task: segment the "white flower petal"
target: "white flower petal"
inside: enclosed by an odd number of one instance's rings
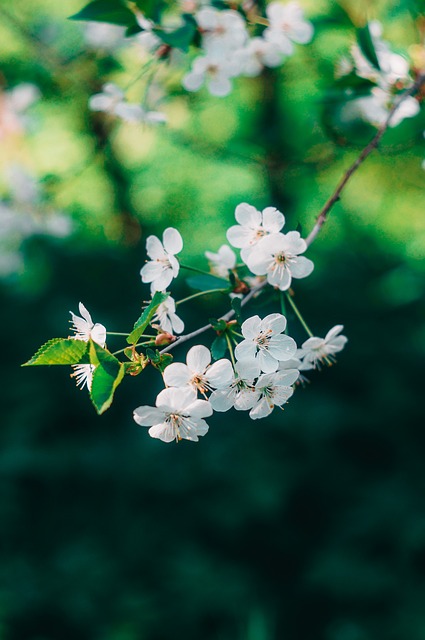
[[[155,236],[152,235],[147,238],[146,243],[146,250],[149,257],[153,260],[160,260],[165,256],[165,252],[162,244],[160,240]]]
[[[259,351],[257,358],[262,371],[266,373],[270,373],[276,371],[278,367],[278,360],[273,357],[270,352],[263,349]]]
[[[314,263],[309,259],[303,256],[297,256],[289,260],[289,267],[292,277],[297,278],[304,278],[310,275],[314,269]]]
[[[241,326],[241,330],[243,335],[246,339],[255,339],[258,335],[261,330],[261,320],[259,316],[255,315],[245,320]]]
[[[170,254],[174,255],[178,253],[182,250],[183,246],[183,241],[180,233],[174,228],[170,227],[164,230],[163,237],[163,244],[166,251]]]
[[[151,427],[148,431],[149,435],[154,438],[159,439],[164,442],[169,443],[176,439],[176,432],[172,424],[168,422],[162,422],[164,423],[157,424]]]
[[[199,373],[203,374],[211,361],[211,355],[210,350],[206,347],[202,345],[195,345],[188,351],[186,359],[187,365],[192,373]]]
[[[164,414],[161,410],[156,407],[144,406],[140,406],[134,410],[133,415],[134,419],[136,423],[142,426],[152,426],[161,422],[164,418]]]
[[[284,332],[286,328],[287,324],[286,317],[279,313],[273,313],[266,316],[261,322],[260,328],[263,331],[270,329],[272,330],[274,334],[279,334]]]
[[[250,418],[254,420],[259,419],[266,417],[272,413],[274,407],[273,403],[269,398],[263,397],[252,409],[249,414]]]
[[[233,379],[234,375],[232,364],[229,360],[223,358],[217,361],[210,366],[206,374],[207,379],[210,384],[217,389],[220,389],[229,386]]]
[[[149,283],[155,280],[160,277],[164,269],[163,264],[158,262],[147,262],[142,268],[140,272],[143,283]]]
[[[198,399],[186,407],[186,410],[189,415],[197,419],[203,418],[211,416],[213,412],[213,408],[210,403],[211,402],[204,400]]]
[[[260,212],[253,206],[246,203],[241,203],[236,207],[235,212],[235,217],[238,223],[243,226],[249,227],[250,229],[254,229],[261,226],[262,221],[262,217]]]
[[[165,368],[163,376],[165,384],[169,387],[183,387],[190,384],[190,381],[192,377],[192,373],[188,366],[182,363],[171,363]]]
[[[265,230],[270,233],[276,233],[280,231],[283,227],[285,223],[285,219],[282,213],[273,207],[268,207],[263,210],[262,215],[262,222]]]

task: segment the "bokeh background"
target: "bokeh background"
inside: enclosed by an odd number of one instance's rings
[[[0,282],[2,399],[0,439],[0,640],[158,640],[176,638],[212,640],[425,640],[425,435],[423,422],[425,250],[423,114],[388,132],[378,150],[356,174],[309,253],[316,266],[313,276],[294,287],[298,303],[317,336],[341,322],[350,341],[334,367],[310,376],[311,383],[270,419],[254,422],[236,411],[211,418],[209,434],[198,443],[162,444],[131,420],[134,407],[152,403],[161,386],[160,374],[131,377],[118,389],[113,407],[102,417],[96,416],[85,391],[77,390],[67,368],[19,368],[45,340],[69,334],[69,310],[77,311],[80,299],[110,331],[129,331],[148,293],[139,280],[146,236],[175,225],[185,238],[184,261],[205,269],[204,249],[218,250],[239,202],[278,207],[286,214],[288,227],[308,230],[345,169],[375,131],[369,125],[340,118],[344,97],[334,89],[334,66],[353,41],[354,27],[367,17],[382,19],[386,36],[401,52],[420,40],[414,17],[419,2],[302,1],[317,30],[313,44],[300,48],[280,71],[236,82],[233,94],[225,99],[186,94],[180,87],[178,70],[165,74],[157,91],[170,123],[160,130],[122,124],[88,111],[87,100],[109,78],[124,86],[137,74],[141,54],[134,43],[113,50],[89,45],[84,25],[66,19],[83,5],[76,0],[18,0],[0,5],[1,81],[6,91],[28,81],[38,87],[40,96],[27,111],[22,131],[3,133],[0,161],[4,202],[10,204],[9,167],[18,165],[36,178],[40,192],[36,219],[62,212],[72,224],[72,233],[37,233],[2,235],[3,250],[20,254],[5,264]],[[190,330],[227,307],[215,297],[180,312]],[[291,333],[302,343],[303,330],[289,313]],[[173,290],[177,298],[191,293],[182,278]],[[15,216],[26,216],[27,204],[15,201]],[[124,346],[117,337],[107,343],[112,350]],[[272,309],[260,304],[251,308],[264,315]]]

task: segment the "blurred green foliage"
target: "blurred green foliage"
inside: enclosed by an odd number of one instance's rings
[[[338,120],[338,103],[333,92],[333,67],[354,38],[348,15],[359,25],[366,17],[383,19],[386,36],[401,48],[417,41],[412,2],[302,2],[316,26],[316,37],[281,69],[254,80],[238,80],[233,95],[223,100],[184,94],[176,77],[168,81],[170,125],[160,131],[114,124],[87,111],[87,99],[108,78],[125,84],[136,74],[139,62],[130,48],[113,57],[85,49],[81,25],[65,19],[82,7],[79,1],[20,0],[0,6],[0,53],[5,86],[34,81],[44,97],[31,110],[35,124],[24,142],[0,151],[2,167],[12,160],[26,164],[44,184],[51,204],[72,214],[77,232],[67,240],[33,237],[24,244],[27,271],[1,283],[3,412],[0,435],[0,510],[2,519],[0,581],[0,640],[157,640],[176,638],[215,640],[425,640],[425,435],[420,398],[423,392],[425,251],[423,114],[388,132],[380,148],[354,177],[309,254],[317,266],[312,277],[296,285],[297,301],[317,335],[342,322],[350,343],[336,366],[312,377],[307,389],[298,391],[283,412],[256,423],[235,412],[210,418],[210,433],[198,444],[163,445],[131,420],[134,407],[151,403],[162,384],[159,372],[130,379],[118,389],[113,407],[99,419],[85,393],[77,391],[66,369],[19,369],[44,340],[68,333],[68,314],[82,299],[96,320],[112,331],[130,330],[148,293],[139,280],[146,235],[173,224],[185,238],[184,261],[203,267],[203,251],[220,247],[239,201],[282,209],[292,229],[300,223],[306,232],[344,171],[374,131],[360,122],[346,130]],[[181,313],[190,330],[219,310],[215,297]],[[291,333],[301,342],[306,338],[290,314]],[[188,295],[184,281],[174,293]]]

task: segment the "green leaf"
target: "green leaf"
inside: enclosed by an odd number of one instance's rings
[[[84,363],[90,362],[87,355],[88,343],[84,341],[70,338],[66,339],[60,338],[55,338],[44,344],[29,361],[21,366],[46,365],[68,365]]]
[[[212,327],[215,331],[219,331],[221,332],[226,330],[227,326],[227,325],[226,321],[222,319],[218,320],[214,318],[210,318],[209,321]]]
[[[366,26],[357,29],[357,38],[359,46],[363,54],[370,63],[378,70],[380,70],[379,60],[378,59],[375,48],[370,30],[369,24],[364,25]]]
[[[183,14],[182,18],[184,22],[182,26],[173,31],[169,32],[159,29],[154,28],[153,30],[157,36],[161,39],[163,43],[177,49],[187,52],[197,30],[197,25],[195,20],[191,14]]]
[[[231,300],[231,306],[235,313],[235,317],[239,324],[241,323],[241,299],[238,297],[236,297]]]
[[[128,27],[137,26],[137,22],[134,13],[119,0],[94,0],[87,5],[80,11],[69,18],[73,20],[84,20],[109,23]]]
[[[155,292],[151,302],[145,309],[134,325],[133,330],[127,338],[127,342],[130,344],[136,344],[139,338],[144,332],[147,327],[150,323],[159,305],[167,299],[170,294],[168,293]]]
[[[227,350],[227,342],[224,334],[217,336],[213,342],[211,346],[211,353],[214,360],[219,360],[217,359],[223,358]]]
[[[101,414],[109,408],[112,403],[115,390],[124,377],[125,369],[124,365],[107,350],[103,348],[91,339],[89,345],[90,359],[90,363],[95,366],[93,373],[92,384],[90,393],[90,397],[95,408],[98,414]]]
[[[230,291],[230,285],[229,281],[212,275],[196,275],[190,277],[186,279],[187,284],[192,288],[202,291],[212,290],[217,289],[224,289],[229,288]]]

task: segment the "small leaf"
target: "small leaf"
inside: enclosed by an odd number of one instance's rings
[[[29,361],[21,366],[44,365],[68,365],[86,363],[90,362],[87,355],[88,343],[84,341],[70,338],[66,339],[60,338],[55,338],[44,344]]]
[[[128,27],[137,26],[137,22],[135,16],[132,11],[125,6],[120,0],[94,0],[77,13],[71,16],[70,19],[75,20],[84,20],[109,23]]]
[[[241,323],[241,299],[238,297],[234,297],[231,301],[231,306],[235,313],[235,317],[239,324]]]
[[[186,279],[187,284],[191,287],[198,290],[203,291],[219,289],[224,289],[229,288],[230,291],[230,285],[229,281],[212,275],[195,275],[197,276],[192,276]]]
[[[218,320],[214,318],[210,318],[209,321],[212,327],[215,331],[219,331],[221,332],[226,330],[227,326],[227,325],[226,321],[222,319]]]
[[[223,358],[227,350],[227,343],[224,333],[216,337],[211,346],[211,353],[214,360],[219,360],[217,359]]]
[[[370,63],[378,70],[380,70],[380,66],[370,30],[369,24],[364,25],[366,26],[357,29],[357,38],[359,46],[363,54]]]
[[[127,338],[127,342],[130,344],[136,344],[138,340],[150,323],[154,315],[160,304],[161,304],[171,295],[168,293],[155,292],[151,302],[145,309],[134,325],[133,330]]]
[[[163,29],[153,29],[154,33],[161,39],[163,43],[172,47],[182,50],[183,52],[187,52],[197,30],[197,25],[195,20],[191,14],[183,14],[182,17],[184,22],[182,26],[171,32],[164,31]]]
[[[103,348],[91,339],[89,344],[90,362],[94,367],[90,396],[93,404],[98,414],[101,414],[109,408],[112,403],[115,390],[124,377],[125,369],[124,365],[107,350]]]

